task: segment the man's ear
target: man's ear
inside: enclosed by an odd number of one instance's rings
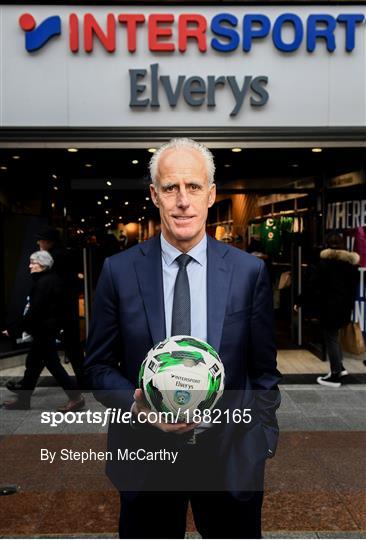
[[[150,184],[150,189],[151,199],[155,206],[158,207],[159,207],[158,193],[157,192],[155,188],[154,184]]]
[[[212,207],[215,202],[216,198],[216,185],[214,182],[210,187],[209,196],[208,208]]]

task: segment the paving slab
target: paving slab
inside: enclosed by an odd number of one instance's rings
[[[105,434],[85,434],[40,435],[13,435],[0,439],[1,476],[4,483],[15,483],[21,486],[21,493],[3,498],[0,510],[0,536],[6,536],[10,530],[14,536],[33,537],[48,534],[55,534],[60,536],[87,534],[91,535],[106,534],[117,530],[119,497],[104,474],[104,462],[86,463],[57,462],[51,465],[40,462],[39,453],[43,446],[53,451],[65,448],[102,450],[105,446]],[[321,532],[345,535],[350,533],[361,534],[366,528],[363,517],[366,513],[361,506],[366,484],[361,473],[365,458],[364,448],[366,443],[366,434],[345,432],[288,432],[282,434],[277,456],[268,462],[266,480],[266,491],[263,510],[263,530],[281,533],[279,537],[296,537],[297,531],[304,531],[307,539]],[[188,515],[188,531],[194,534],[195,530],[193,519]],[[19,514],[25,519],[19,520]]]
[[[278,414],[281,433],[277,456],[267,464],[266,489],[263,512],[264,538],[365,538],[366,522],[365,494],[366,490],[365,433],[366,425],[366,385],[348,385],[338,390],[324,388],[317,385],[282,385],[283,404]],[[9,537],[9,530],[14,538],[116,538],[119,501],[118,495],[104,474],[104,462],[86,464],[81,468],[78,464],[60,463],[48,468],[39,460],[40,450],[43,446],[54,450],[65,447],[105,449],[106,429],[97,424],[64,424],[56,428],[41,424],[40,415],[43,410],[53,410],[66,399],[61,388],[39,387],[34,395],[31,411],[7,411],[0,408],[0,473],[2,482],[21,485],[20,493],[2,498],[0,508],[0,538]],[[86,393],[87,409],[103,411],[104,407],[95,401],[91,393]],[[198,538],[192,515],[188,513],[187,538]],[[15,396],[2,388],[1,395],[7,398]]]

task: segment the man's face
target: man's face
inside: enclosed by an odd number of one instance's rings
[[[39,239],[37,242],[38,245],[41,251],[42,250],[47,251],[53,247],[54,243],[53,241],[43,239]]]
[[[208,210],[215,202],[216,188],[214,184],[209,186],[204,158],[197,150],[186,148],[180,149],[170,149],[165,151],[160,158],[157,176],[157,190],[152,183],[150,189],[152,200],[159,209],[160,213],[162,233],[167,241],[181,251],[186,252],[196,245],[204,237]]]

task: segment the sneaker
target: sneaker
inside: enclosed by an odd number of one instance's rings
[[[342,369],[338,374],[339,377],[343,377],[348,375],[349,374],[348,372],[343,365],[342,363]],[[326,376],[327,378],[331,377],[332,373],[333,372],[329,372]]]
[[[348,374],[348,372],[342,363],[342,369],[340,373],[339,372],[339,376],[344,377],[342,376],[347,376]]]
[[[13,380],[8,380],[10,381],[7,381],[6,385],[5,385],[8,390],[15,393],[21,392],[23,389],[22,383],[21,382],[17,382]]]
[[[336,374],[330,373],[322,377],[318,377],[317,379],[317,383],[321,385],[337,388],[341,386],[341,380],[340,374]]]

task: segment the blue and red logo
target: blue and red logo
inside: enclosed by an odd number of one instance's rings
[[[238,50],[248,54],[255,44],[269,38],[276,49],[282,53],[295,53],[302,45],[310,53],[314,53],[318,47],[325,47],[329,53],[335,52],[337,38],[343,50],[350,52],[354,50],[359,27],[365,24],[365,15],[361,13],[342,13],[337,16],[322,13],[310,14],[303,19],[295,13],[283,13],[271,20],[268,15],[261,13],[245,14],[240,18],[231,13],[217,13],[209,21],[206,16],[198,13],[152,13],[146,16],[141,13],[108,13],[100,23],[90,12],[80,16],[75,13],[70,13],[68,22],[69,46],[71,53],[78,53],[80,48],[88,53],[92,52],[96,40],[109,53],[116,53],[118,29],[122,27],[126,38],[120,42],[130,54],[145,45],[141,38],[141,32],[147,33],[147,45],[150,52],[185,53],[192,42],[200,53],[206,53],[210,48],[220,53],[228,53]],[[19,19],[19,23],[25,34],[25,47],[28,52],[36,51],[42,47],[52,38],[61,34],[61,18],[56,15],[48,17],[37,26],[34,16],[26,12]],[[286,36],[284,31],[289,28],[293,31],[291,37]]]
[[[25,33],[25,47],[28,52],[34,52],[42,47],[53,37],[61,34],[61,18],[58,16],[50,16],[44,20],[37,26],[34,18],[30,13],[25,13],[19,19],[19,24]]]

